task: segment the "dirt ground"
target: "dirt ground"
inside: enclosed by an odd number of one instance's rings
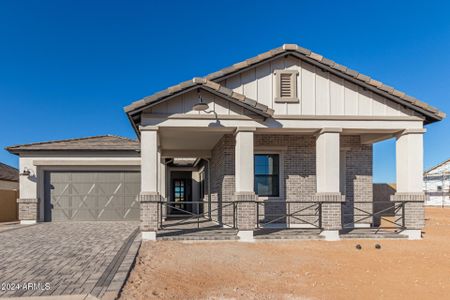
[[[121,299],[279,299],[450,299],[450,209],[434,208],[426,208],[427,221],[423,240],[418,241],[398,240],[344,240],[336,242],[316,241],[283,241],[247,243],[231,242],[147,242],[142,245],[136,264],[122,293]],[[375,243],[382,245],[380,250],[375,249]],[[360,244],[363,249],[357,250],[355,244]]]

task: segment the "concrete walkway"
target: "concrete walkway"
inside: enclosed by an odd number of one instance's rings
[[[140,245],[140,236],[138,232],[138,222],[92,222],[56,223],[42,223],[37,225],[6,231],[0,233],[0,297],[15,297],[58,296],[65,295],[69,299],[83,299],[106,298],[113,299],[119,292],[128,274]]]

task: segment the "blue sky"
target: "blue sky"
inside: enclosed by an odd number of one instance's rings
[[[135,137],[122,108],[133,101],[190,78],[204,75],[286,43],[296,43],[406,92],[446,112],[450,113],[450,2],[433,1],[194,1],[43,1],[0,0],[0,117],[3,125],[0,131],[0,146],[49,140],[104,134],[108,133]],[[425,168],[450,157],[450,121],[446,120],[430,125],[425,138]],[[375,145],[374,182],[395,182],[395,141],[388,141]],[[0,161],[16,166],[18,158],[0,149]]]

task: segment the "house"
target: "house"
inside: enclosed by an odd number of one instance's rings
[[[252,240],[259,228],[300,228],[320,230],[320,235],[330,240],[337,239],[343,228],[373,228],[372,163],[372,144],[396,137],[396,161],[397,191],[390,199],[396,204],[399,220],[396,224],[404,235],[419,239],[424,224],[423,159],[423,142],[424,126],[442,120],[444,113],[404,93],[297,45],[287,44],[201,78],[194,78],[132,103],[124,109],[140,142],[114,136],[104,136],[12,146],[6,149],[20,156],[20,171],[25,174],[20,181],[20,218],[22,222],[96,220],[140,220],[143,239],[154,239],[165,229],[181,226],[210,224],[211,228],[236,229],[240,240]]]
[[[435,166],[428,170],[424,174],[424,190],[428,198],[425,203],[425,205],[436,206],[450,206],[450,159],[449,159]]]
[[[0,222],[8,222],[17,220],[17,203],[19,183],[19,173],[17,169],[3,163],[0,163]]]

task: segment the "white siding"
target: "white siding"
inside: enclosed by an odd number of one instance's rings
[[[329,115],[372,116],[403,116],[414,115],[412,111],[404,108],[390,100],[366,90],[352,83],[343,80],[310,64],[293,57],[289,56],[277,59],[226,79],[220,83],[230,88],[274,109],[276,115]],[[299,103],[278,103],[274,101],[275,93],[274,71],[281,69],[298,70],[297,87]]]
[[[197,112],[192,109],[193,105],[199,101],[198,95],[196,91],[192,91],[187,93],[173,98],[168,101],[164,102],[153,107],[145,111],[146,113],[159,114],[207,114],[204,112]],[[214,110],[217,114],[224,115],[228,115],[245,114],[243,107],[221,98],[205,91],[201,91],[201,95],[203,102],[208,103],[210,110]]]

